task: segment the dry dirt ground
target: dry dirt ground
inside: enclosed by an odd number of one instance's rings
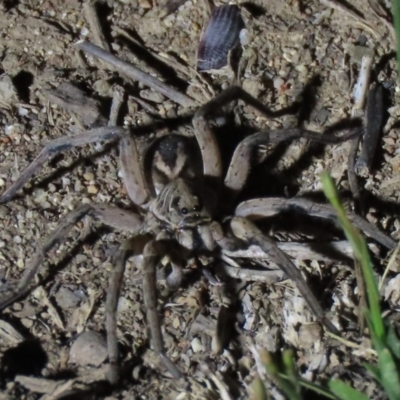
[[[102,337],[95,336],[83,344],[74,342],[82,331],[104,332],[105,299],[112,254],[127,235],[96,226],[90,234],[88,221],[79,222],[62,245],[48,254],[48,262],[41,266],[39,286],[27,296],[3,311],[0,322],[0,399],[106,398],[113,399],[248,399],[250,386],[258,370],[257,351],[263,348],[274,352],[291,346],[301,375],[311,380],[325,381],[331,376],[343,378],[372,398],[384,398],[362,367],[362,362],[373,361],[367,334],[357,334],[357,317],[360,312],[352,262],[309,260],[297,261],[332,321],[343,330],[356,347],[350,348],[324,334],[290,280],[281,280],[273,284],[254,273],[242,280],[225,277],[236,303],[226,351],[216,355],[211,347],[223,290],[196,276],[171,295],[160,282],[160,312],[163,316],[164,338],[169,355],[189,379],[190,390],[179,389],[153,356],[149,346],[139,271],[132,259],[127,264],[119,308],[118,331],[123,369],[122,385],[112,393],[104,382],[107,361]],[[375,54],[373,79],[385,85],[385,127],[371,174],[361,181],[368,208],[367,218],[395,239],[399,236],[398,203],[400,156],[398,148],[398,101],[393,39],[385,22],[374,14],[367,0],[351,1],[359,17],[351,17],[342,10],[329,8],[325,1],[270,0],[240,4],[247,30],[243,46],[237,83],[275,110],[302,100],[302,112],[270,120],[240,103],[234,110],[235,125],[268,129],[297,126],[299,114],[305,127],[318,131],[351,116],[353,83],[358,77],[360,54],[371,48]],[[99,102],[107,119],[115,83],[125,89],[125,104],[121,111],[124,126],[136,126],[189,113],[187,109],[112,70],[108,65],[80,53],[73,45],[80,39],[94,40],[81,0],[19,0],[0,3],[0,95],[0,187],[4,190],[38,154],[44,143],[61,136],[77,134],[88,127],[82,119],[49,101],[46,91],[66,82],[74,83]],[[0,206],[0,261],[3,287],[19,278],[45,236],[56,227],[61,218],[81,203],[102,202],[130,208],[130,202],[119,177],[116,148],[98,143],[57,156],[29,183],[15,200]],[[188,0],[168,15],[165,6],[152,0],[98,1],[102,29],[113,53],[176,87],[202,104],[234,81],[226,74],[198,76],[195,71],[197,47],[209,13],[205,1]],[[247,195],[291,196],[316,192],[322,202],[319,174],[324,168],[330,171],[341,191],[348,194],[347,167],[348,144],[317,148],[300,141],[274,152],[248,182]],[[395,265],[382,286],[387,316],[397,321],[399,286]],[[291,219],[289,224],[279,220],[270,222],[265,228],[278,235],[286,227],[294,238],[299,221]],[[330,228],[313,220],[314,240],[342,238],[337,230],[329,237]],[[377,247],[376,269],[378,277],[383,275],[385,251]],[[273,384],[265,380],[272,398],[282,398]],[[191,134],[190,125],[180,129]],[[236,142],[243,133],[232,135]]]

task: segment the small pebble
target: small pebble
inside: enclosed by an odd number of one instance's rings
[[[279,90],[285,82],[281,77],[276,77],[273,82],[273,85],[276,90]]]
[[[104,337],[100,333],[93,331],[86,331],[81,333],[72,345],[70,349],[69,358],[69,362],[77,364],[81,366],[91,365],[98,366],[105,361],[108,355],[106,341]]]
[[[90,181],[94,180],[94,174],[91,172],[86,172],[88,173],[84,173],[83,176],[86,181]]]
[[[132,310],[132,301],[126,298],[121,296],[118,301],[118,312],[125,312],[130,310],[131,308]]]
[[[99,190],[97,186],[93,185],[89,185],[91,186],[88,186],[88,193],[91,194],[97,194]]]
[[[5,128],[5,134],[8,135],[12,135],[10,134],[14,133],[14,126],[13,124],[11,125],[6,125]]]
[[[89,34],[89,30],[85,27],[82,27],[81,31],[80,32],[81,35],[83,36],[87,36]]]
[[[250,32],[246,29],[242,29],[240,32],[239,37],[241,45],[245,46],[249,44],[250,43],[252,38]]]
[[[61,286],[59,290],[57,292],[55,296],[55,301],[56,299],[57,304],[61,309],[66,310],[77,307],[80,302],[82,299],[73,291],[67,287]]]
[[[140,91],[140,97],[146,100],[151,101],[155,103],[163,103],[165,99],[163,95],[160,93],[156,92],[152,90],[145,89]]]
[[[301,347],[310,349],[316,347],[314,346],[319,346],[322,338],[322,334],[323,330],[320,324],[316,322],[311,322],[313,323],[304,324],[300,326],[299,333],[299,342]]]
[[[14,242],[18,244],[20,244],[22,242],[22,238],[20,236],[16,235],[13,239]]]
[[[194,353],[196,353],[204,351],[204,348],[199,338],[194,338],[191,342],[191,346],[193,350]]]
[[[139,6],[145,9],[151,9],[152,7],[152,3],[151,5],[150,1],[146,0],[139,0]]]
[[[18,108],[18,113],[20,116],[24,116],[28,115],[29,111],[25,108],[21,107]]]
[[[21,321],[22,325],[26,328],[30,329],[33,325],[34,322],[31,319],[27,318],[22,318]]]

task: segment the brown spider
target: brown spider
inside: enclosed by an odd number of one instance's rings
[[[254,133],[242,140],[233,154],[225,179],[222,184],[222,165],[220,151],[211,127],[213,112],[234,100],[241,99],[268,116],[276,115],[257,100],[238,87],[231,87],[199,109],[193,119],[194,133],[201,154],[203,165],[203,176],[199,177],[187,167],[187,159],[183,145],[178,141],[158,149],[155,156],[158,173],[168,178],[153,190],[148,183],[132,132],[118,127],[108,127],[93,129],[81,135],[59,138],[48,143],[12,186],[0,198],[0,203],[9,202],[51,156],[78,146],[101,141],[118,140],[123,182],[130,198],[141,212],[129,212],[106,204],[84,204],[68,214],[45,240],[12,293],[0,302],[0,308],[4,309],[29,291],[32,280],[48,252],[66,238],[68,233],[79,220],[88,214],[113,228],[130,232],[134,238],[145,234],[150,238],[144,247],[143,290],[148,324],[150,328],[153,350],[176,380],[183,375],[168,357],[164,347],[159,317],[157,311],[156,268],[163,254],[171,255],[172,274],[168,277],[170,284],[179,286],[185,261],[181,254],[208,254],[215,258],[224,254],[235,255],[235,250],[246,248],[250,244],[258,246],[271,259],[294,281],[315,315],[330,331],[338,333],[338,329],[324,316],[324,312],[299,271],[286,253],[279,249],[275,242],[263,233],[250,221],[251,217],[268,216],[288,207],[302,208],[312,215],[336,219],[332,208],[302,199],[253,199],[239,204],[231,217],[229,232],[224,232],[219,222],[218,203],[222,189],[233,199],[244,187],[250,171],[252,150],[257,146],[302,138],[329,144],[342,142],[360,134],[360,129],[352,129],[341,136],[322,134],[298,128]],[[119,247],[113,260],[114,267],[110,281],[106,304],[106,326],[108,338],[108,352],[111,367],[109,381],[114,384],[118,381],[118,355],[116,329],[116,308],[126,260],[131,250],[131,240]],[[360,217],[350,213],[351,220],[366,233],[387,247],[394,247],[394,242]]]

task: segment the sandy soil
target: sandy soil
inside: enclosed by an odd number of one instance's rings
[[[373,358],[367,333],[358,334],[357,323],[360,312],[353,262],[297,260],[331,320],[358,346],[352,349],[324,334],[290,279],[271,284],[252,273],[245,280],[227,279],[230,293],[235,299],[226,348],[222,354],[215,354],[212,343],[224,290],[200,277],[189,279],[182,289],[170,294],[160,282],[160,311],[163,317],[165,343],[168,353],[189,380],[189,390],[180,389],[150,351],[139,269],[133,259],[128,260],[118,314],[118,331],[123,369],[122,383],[113,393],[104,381],[107,364],[104,339],[97,336],[74,347],[77,335],[84,331],[104,332],[105,298],[113,253],[128,235],[100,227],[86,219],[77,224],[63,244],[46,255],[48,261],[40,267],[39,287],[4,311],[0,319],[1,399],[58,399],[76,391],[70,398],[147,399],[250,399],[249,388],[258,370],[257,351],[262,348],[274,352],[291,346],[300,372],[307,379],[323,382],[333,376],[342,378],[375,399],[384,398],[361,365]],[[399,238],[398,200],[400,157],[398,149],[398,91],[393,39],[384,21],[376,16],[366,0],[352,1],[357,18],[316,1],[271,0],[240,4],[247,31],[239,63],[237,83],[275,111],[300,101],[302,111],[270,120],[240,102],[232,112],[235,124],[244,128],[227,141],[224,158],[247,130],[296,127],[300,118],[304,128],[319,131],[352,116],[352,88],[358,76],[361,54],[375,52],[373,80],[385,86],[385,125],[372,172],[360,181],[367,207],[367,219],[395,239]],[[6,189],[50,140],[89,129],[91,122],[54,104],[46,91],[67,82],[75,84],[97,103],[106,122],[116,84],[126,91],[120,123],[133,128],[159,120],[187,115],[190,110],[115,71],[106,64],[80,53],[74,45],[80,39],[96,40],[81,1],[4,1],[0,5],[0,116],[0,187]],[[104,202],[127,209],[132,206],[120,178],[116,148],[98,143],[57,155],[11,202],[0,205],[0,265],[4,289],[20,277],[42,241],[66,214],[82,203]],[[228,73],[199,75],[195,72],[197,48],[210,11],[204,1],[189,0],[169,15],[165,6],[151,0],[99,1],[97,9],[104,35],[114,54],[162,80],[194,99],[197,104],[203,104],[235,81]],[[311,146],[301,140],[289,146],[280,147],[251,175],[244,197],[258,195],[289,197],[308,194],[323,202],[319,173],[328,169],[346,198],[350,198],[347,176],[348,143],[323,148]],[[281,240],[341,240],[340,232],[314,220],[308,232],[297,235],[302,223],[296,219],[271,221],[264,227]],[[400,297],[396,264],[384,283],[385,310],[396,323]],[[386,251],[376,246],[376,275],[383,275]],[[272,382],[265,382],[273,398],[282,398]],[[192,135],[191,124],[178,128],[181,133]],[[255,267],[249,261],[242,266]]]

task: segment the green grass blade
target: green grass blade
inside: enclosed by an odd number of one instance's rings
[[[298,377],[298,381],[301,386],[302,387],[306,389],[310,390],[320,395],[332,400],[336,400],[337,398],[327,389],[318,384],[316,384],[303,378],[299,376]],[[280,373],[280,377],[283,379],[289,380],[289,378],[285,375]]]
[[[379,368],[376,365],[368,363],[365,363],[364,366],[365,368],[380,385],[383,386],[382,384],[380,372]]]
[[[282,359],[283,359],[284,371],[289,380],[290,380],[293,391],[295,391],[300,397],[301,393],[301,390],[299,382],[299,378],[293,358],[293,352],[290,350],[286,350],[283,352]]]
[[[400,0],[393,0],[392,3],[392,10],[393,20],[396,38],[396,47],[397,58],[398,78],[399,81],[400,77]]]
[[[389,325],[387,331],[387,336],[386,338],[387,344],[390,349],[397,359],[399,362],[400,360],[400,341],[394,328],[393,325]]]
[[[328,385],[329,385],[330,390],[341,400],[369,400],[369,398],[365,395],[361,393],[344,382],[340,380],[331,380]]]
[[[376,351],[378,356],[379,356],[379,352],[383,350],[386,346],[386,338],[380,339],[376,334],[373,324],[371,314],[369,310],[365,310],[364,313],[365,318],[367,322],[369,328],[371,340],[374,350]]]
[[[378,367],[380,371],[381,377],[381,382],[386,394],[390,400],[398,400],[400,397],[400,381],[399,372],[396,364],[390,351],[386,348],[379,352],[378,363]]]
[[[254,380],[251,386],[252,392],[251,400],[268,400],[270,399],[264,384],[260,377],[258,375]]]
[[[352,224],[347,217],[346,213],[339,199],[333,180],[327,172],[323,172],[321,176],[324,191],[326,196],[336,211],[338,216],[339,221],[352,247],[354,254],[360,261],[366,286],[372,326],[375,334],[382,342],[385,337],[385,327],[381,316],[380,305],[380,299],[377,282],[376,281],[373,272],[372,264],[367,245],[365,239],[360,233]]]
[[[298,386],[297,381],[294,385],[291,379],[282,378],[281,374],[284,373],[286,376],[286,371],[280,367],[280,366],[273,358],[269,352],[263,350],[259,353],[262,361],[265,367],[267,372],[277,385],[284,394],[287,399],[292,400],[302,400],[301,392],[298,392]]]

